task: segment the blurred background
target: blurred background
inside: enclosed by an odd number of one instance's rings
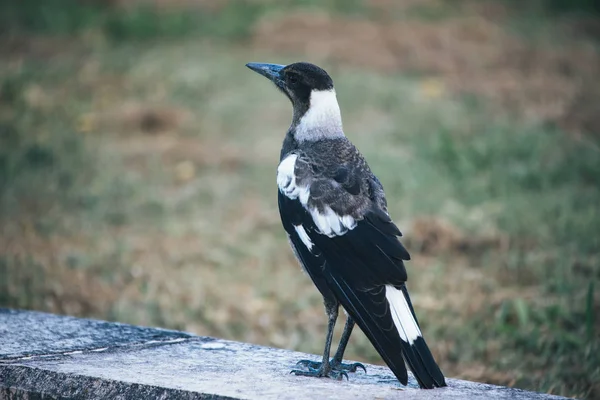
[[[280,146],[291,117],[291,104],[264,79],[243,66],[248,61],[287,63],[304,59],[325,67],[334,78],[348,137],[361,149],[386,188],[391,212],[414,259],[408,264],[410,289],[426,338],[447,376],[584,398],[600,398],[600,8],[595,0],[328,0],[228,0],[0,0],[0,305],[184,330],[200,334],[320,354],[327,324],[319,294],[295,261],[279,222],[275,178]],[[362,333],[355,331],[346,357],[378,364],[382,362]]]

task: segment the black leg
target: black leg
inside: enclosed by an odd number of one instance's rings
[[[345,375],[347,379],[347,373],[344,371],[340,371],[332,369],[329,359],[331,345],[336,321],[338,316],[339,305],[337,302],[325,300],[325,306],[328,317],[328,327],[322,361],[321,363],[308,360],[300,360],[297,365],[303,365],[308,367],[308,371],[296,370],[292,370],[291,373],[302,376],[325,377],[340,379]]]
[[[330,363],[333,369],[349,371],[350,372],[356,372],[357,368],[362,368],[366,373],[366,369],[363,364],[359,363],[347,364],[342,363],[344,353],[353,329],[355,324],[354,320],[348,314],[346,323],[336,352]]]
[[[341,363],[345,350],[353,329],[355,324],[354,320],[349,316],[347,316],[346,323],[339,343],[338,348],[332,360],[332,361],[336,362]]]

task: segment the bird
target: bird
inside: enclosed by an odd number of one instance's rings
[[[344,134],[340,109],[332,79],[324,69],[307,62],[298,62],[287,65],[264,63],[247,63],[247,67],[270,80],[293,104],[292,122],[284,137],[276,177],[280,218],[294,254],[323,297],[328,323],[322,361],[299,360],[294,375],[341,379],[359,368],[366,370],[361,363],[346,364],[341,360],[356,323],[403,386],[408,384],[407,364],[421,388],[428,389],[446,386],[445,378],[424,340],[406,285],[407,273],[404,262],[410,260],[410,255],[399,239],[402,234],[389,215],[383,186],[359,151]],[[329,360],[335,326],[341,305],[348,317],[336,352]]]

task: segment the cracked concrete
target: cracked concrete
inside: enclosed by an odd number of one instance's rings
[[[306,398],[339,399],[557,399],[560,397],[495,386],[452,379],[448,380],[449,387],[435,390],[419,390],[412,376],[407,387],[401,386],[387,367],[367,365],[367,374],[360,372],[350,374],[349,380],[339,381],[292,376],[288,373],[299,359],[308,358],[317,360],[319,356],[206,337],[196,336],[181,332],[68,317],[35,312],[0,309],[0,399],[93,398],[128,399],[154,398],[167,399],[298,399]]]

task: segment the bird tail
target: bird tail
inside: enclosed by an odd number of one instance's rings
[[[405,363],[409,366],[421,388],[429,389],[446,385],[444,376],[432,355],[421,333],[407,289],[404,285],[398,286],[386,285],[374,291],[355,290],[342,279],[335,277],[332,286],[345,309],[357,323],[369,339],[383,359],[403,385],[409,383]],[[382,302],[387,302],[386,312],[382,315],[377,312],[381,310]]]
[[[418,381],[420,386],[424,388],[430,388],[446,386],[445,379],[422,335],[406,286],[395,287],[390,285],[386,285],[385,290],[393,320],[400,337],[402,346],[402,353],[406,362]]]

